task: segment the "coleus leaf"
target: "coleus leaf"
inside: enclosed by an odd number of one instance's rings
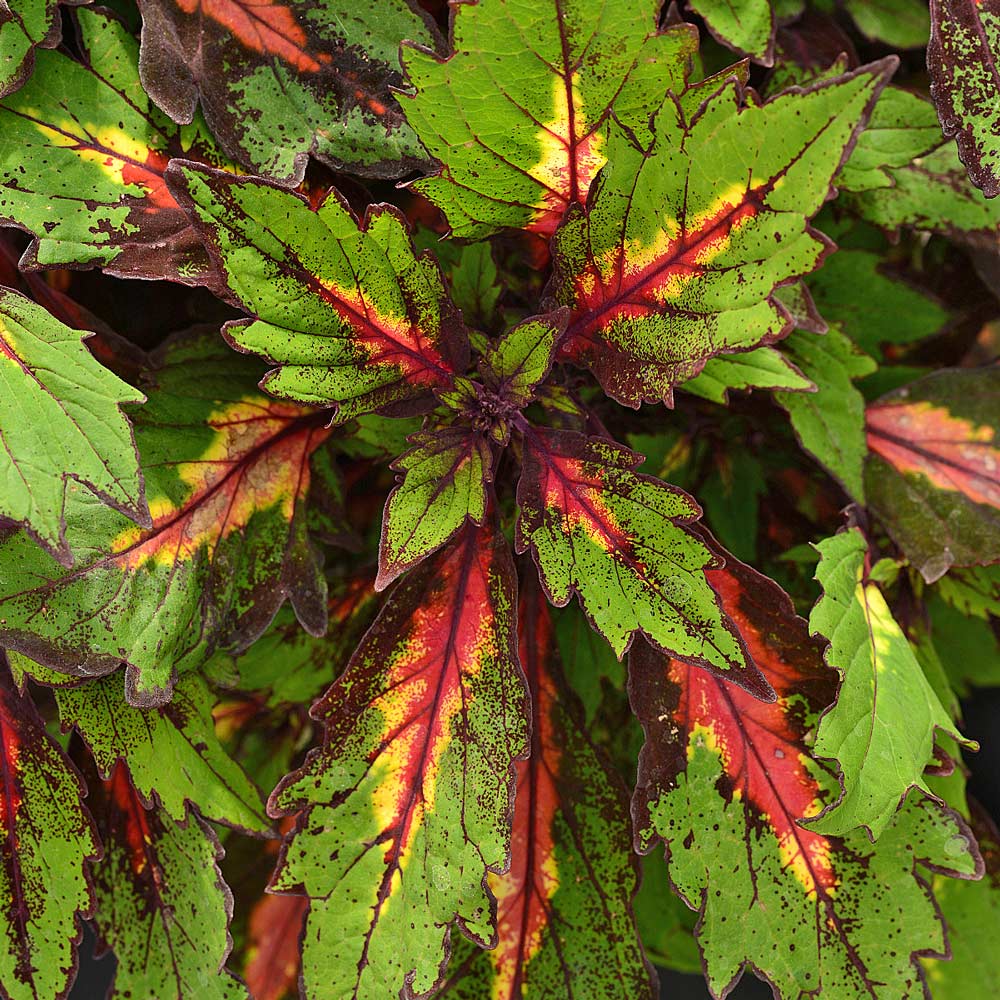
[[[53,48],[61,42],[62,29],[58,0],[0,0],[0,97],[5,96],[20,87],[31,74],[34,66],[34,55],[36,47]]]
[[[941,370],[876,401],[866,411],[868,447],[871,453],[866,468],[866,482],[871,506],[893,538],[929,583],[935,581],[953,565],[986,564],[1000,560],[1000,387],[1000,365],[985,368]]]
[[[947,592],[939,587],[938,594],[925,595],[925,610],[930,622],[930,637],[933,647],[956,697],[969,698],[974,688],[1000,686],[1000,640],[989,622],[976,617],[970,617],[945,603],[940,597]],[[938,582],[942,583],[953,575],[953,570]]]
[[[972,181],[988,198],[1000,195],[1000,114],[996,99],[1000,74],[1000,5],[995,0],[930,0],[931,32],[927,53],[927,62],[931,80],[931,92],[944,135],[956,140],[959,155]]]
[[[255,905],[249,917],[250,955],[245,971],[247,985],[254,1000],[279,1000],[297,995],[295,990],[300,964],[299,942],[309,903],[305,897],[289,895],[265,895]]]
[[[509,873],[489,877],[498,902],[496,947],[486,953],[465,942],[450,972],[444,995],[450,998],[517,1000],[535,996],[556,1000],[590,997],[653,1000],[653,989],[632,914],[632,900],[637,888],[637,871],[630,844],[627,795],[620,779],[587,735],[581,708],[559,665],[549,608],[537,584],[527,581],[519,605],[519,653],[532,697],[531,758],[517,763],[517,783]]]
[[[438,266],[429,255],[415,256],[403,218],[388,205],[371,209],[360,223],[334,191],[314,211],[304,198],[258,179],[240,179],[191,164],[176,164],[168,171],[172,190],[187,208],[224,271],[230,291],[253,318],[226,325],[226,336],[236,349],[259,354],[281,366],[268,374],[263,384],[276,396],[336,407],[340,420],[426,395],[430,389],[449,386],[469,362],[469,341],[458,315],[447,296]]]
[[[837,784],[811,756],[807,735],[833,691],[831,677],[790,600],[775,584],[734,560],[709,575],[779,700],[768,705],[723,680],[660,655],[644,643],[634,646],[629,661],[631,701],[646,733],[633,807],[639,849],[648,851],[660,838],[666,843],[671,885],[699,915],[696,932],[711,996],[726,997],[747,965],[772,984],[776,999],[797,1000],[802,996],[894,998],[922,996],[918,955],[946,952],[941,918],[927,887],[927,869],[973,879],[982,871],[970,832],[959,816],[928,798],[910,798],[875,845],[859,830],[842,840],[798,826],[797,817],[816,808]]]
[[[70,329],[37,304],[10,289],[0,288],[0,480],[0,516],[22,525],[65,566],[73,562],[65,536],[65,506],[68,491],[78,491],[81,486],[141,526],[151,525],[131,428],[121,405],[143,403],[146,397],[100,365],[81,342],[87,335]]]
[[[711,34],[724,45],[741,53],[751,56],[755,61],[767,66],[773,65],[776,24],[775,14],[771,0],[743,0],[738,5],[726,0],[689,0],[688,6],[703,18]]]
[[[303,945],[303,989],[313,1000],[383,1000],[388,995],[418,996],[435,988],[445,972],[452,924],[484,947],[495,942],[496,902],[487,887],[487,874],[506,871],[510,858],[510,822],[515,760],[526,751],[526,693],[516,654],[514,569],[505,539],[488,520],[481,529],[468,524],[450,545],[416,568],[397,585],[342,676],[313,708],[313,716],[325,726],[324,743],[274,791],[269,806],[273,816],[299,814],[294,831],[284,848],[271,889],[306,893],[311,901]]]
[[[964,615],[987,619],[991,616],[1000,618],[1000,564],[988,567],[971,567],[951,570],[937,581],[937,590],[941,597]]]
[[[38,51],[36,72],[20,90],[0,101],[0,220],[23,229],[36,237],[25,254],[22,267],[98,266],[116,276],[165,279],[205,286],[222,295],[224,290],[194,229],[167,189],[163,175],[171,156],[182,156],[223,166],[226,162],[199,116],[190,127],[180,129],[153,108],[138,82],[138,47],[123,25],[106,11],[82,9],[76,12],[83,63],[57,51]]]
[[[485,383],[503,407],[512,411],[522,409],[535,398],[536,388],[545,381],[551,370],[556,346],[568,320],[568,309],[559,309],[549,314],[529,318],[514,326],[489,348],[480,365]]]
[[[493,453],[488,438],[480,431],[458,423],[450,427],[423,432],[411,438],[412,448],[393,463],[398,482],[387,498],[383,517],[376,590],[383,590],[402,573],[453,539],[465,524],[482,525],[486,516],[489,486],[493,477]]]
[[[45,665],[75,676],[104,675],[126,664],[126,695],[131,704],[146,707],[166,701],[178,671],[201,663],[218,644],[245,647],[263,631],[288,596],[305,627],[319,635],[325,628],[325,583],[306,533],[305,501],[311,482],[310,457],[328,437],[325,413],[274,400],[255,389],[261,366],[231,353],[217,336],[185,338],[167,345],[152,373],[147,405],[135,415],[136,438],[144,469],[153,527],[143,531],[123,516],[78,494],[67,508],[67,538],[78,555],[76,568],[68,572],[19,532],[0,539],[0,641]]]
[[[723,405],[727,403],[729,390],[750,390],[755,389],[784,390],[788,392],[807,392],[817,387],[794,364],[777,349],[770,347],[761,347],[744,353],[709,358],[700,373],[680,386],[684,391]]]
[[[672,401],[673,387],[697,375],[708,358],[768,344],[786,335],[792,326],[787,309],[774,299],[775,288],[813,270],[829,250],[829,243],[807,223],[829,194],[830,184],[895,61],[890,59],[801,92],[779,95],[765,104],[740,108],[740,85],[731,81],[687,118],[674,102],[666,102],[652,120],[652,142],[645,147],[625,128],[610,128],[607,166],[595,183],[586,211],[572,209],[552,242],[555,272],[548,294],[573,310],[559,357],[591,368],[606,392],[622,404],[638,407],[642,401]]]
[[[522,471],[516,494],[520,512],[516,529],[517,552],[530,549],[549,599],[560,608],[576,593],[591,623],[621,658],[638,632],[677,657],[733,678],[757,696],[765,699],[774,696],[748,656],[734,624],[720,609],[717,597],[703,574],[719,560],[686,526],[699,517],[702,509],[684,492],[635,471],[642,457],[610,441],[567,432],[528,428],[524,432]]]
[[[1000,971],[993,957],[997,930],[1000,925],[1000,833],[992,820],[973,804],[971,824],[985,863],[985,876],[978,882],[950,879],[939,875],[934,878],[932,887],[947,924],[950,961],[931,959],[924,961],[925,975],[934,1000],[962,1000],[971,996],[993,996],[1000,990]]]
[[[117,966],[109,1000],[156,996],[213,1000],[250,1000],[246,988],[223,966],[231,948],[227,925],[232,912],[232,896],[217,867],[223,851],[210,827],[193,814],[180,824],[158,809],[147,809],[132,785],[126,765],[119,762],[106,786],[100,828],[106,856],[94,872],[97,905],[95,921],[99,939],[116,954]]]
[[[865,579],[866,541],[858,529],[852,528],[816,545],[821,557],[816,576],[824,592],[810,614],[809,625],[812,634],[830,638],[825,660],[842,675],[837,702],[821,717],[813,749],[815,756],[837,762],[842,776],[842,794],[817,817],[810,818],[810,828],[816,832],[841,836],[863,825],[874,839],[882,834],[912,787],[929,792],[923,773],[931,761],[936,730],[973,748],[977,745],[963,738],[932,688],[877,585]]]
[[[401,113],[391,88],[402,83],[398,49],[404,38],[434,49],[441,39],[429,16],[403,0],[362,0],[350,4],[320,0],[287,4],[274,0],[138,0],[143,19],[141,68],[143,88],[175,122],[190,122],[199,99],[209,125],[229,155],[253,171],[293,185],[301,182],[310,153],[331,166],[373,176],[393,178],[426,163],[426,156]]]
[[[863,35],[871,40],[881,42],[896,48],[920,48],[926,45],[930,29],[930,21],[926,3],[921,0],[845,0],[844,6]]]
[[[55,691],[63,730],[76,727],[90,750],[101,776],[108,779],[118,760],[126,761],[135,789],[147,806],[154,800],[173,820],[184,821],[188,804],[195,805],[202,816],[256,834],[268,833],[270,827],[259,792],[242,768],[225,752],[215,732],[211,709],[214,700],[203,678],[194,672],[180,677],[169,703],[159,708],[139,709],[125,703],[121,678],[115,675]]]
[[[594,4],[584,0],[546,0],[527,9],[511,0],[458,5],[453,22],[453,54],[445,60],[409,47],[404,52],[404,65],[417,93],[403,101],[406,117],[432,155],[442,162],[441,174],[415,182],[414,187],[443,209],[455,236],[480,239],[505,228],[521,228],[549,237],[570,204],[585,202],[590,184],[607,161],[605,122],[613,108],[635,114],[635,102],[683,90],[697,47],[697,29],[683,23],[657,31],[659,0]]]
[[[843,485],[850,495],[860,501],[864,501],[863,468],[866,453],[864,399],[853,383],[854,379],[870,374],[878,368],[876,362],[861,351],[842,331],[833,326],[823,337],[797,330],[784,342],[783,349],[797,366],[817,386],[814,393],[777,393],[775,399],[788,413],[800,444]]]
[[[0,992],[10,1000],[37,1000],[41,997],[63,998],[68,993],[77,969],[76,947],[83,932],[79,915],[88,915],[94,902],[85,863],[100,856],[100,849],[92,821],[81,800],[85,790],[76,769],[51,737],[30,698],[17,694],[0,652],[0,847]]]

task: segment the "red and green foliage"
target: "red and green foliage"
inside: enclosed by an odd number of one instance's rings
[[[110,997],[134,1000],[417,1000],[654,1000],[658,966],[701,972],[719,1000],[747,973],[767,981],[777,1000],[1000,996],[1000,833],[966,788],[963,700],[1000,682],[1000,4],[988,0],[688,0],[353,0],[109,0],[110,8],[52,0],[0,0],[0,674],[0,998],[65,1000],[74,986],[84,925],[115,959]]]

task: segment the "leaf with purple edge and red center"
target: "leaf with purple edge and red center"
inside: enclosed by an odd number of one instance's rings
[[[310,154],[336,169],[378,177],[395,177],[427,165],[427,156],[402,114],[393,89],[403,84],[398,50],[404,38],[431,49],[441,46],[440,35],[428,14],[405,0],[303,0],[289,4],[268,0],[138,0],[143,19],[141,67],[143,88],[175,122],[190,122],[199,101],[210,127],[227,153],[255,173],[292,185],[301,182]]]
[[[584,203],[594,177],[607,161],[605,125],[611,113],[644,119],[667,91],[683,92],[697,52],[697,32],[693,25],[680,23],[658,30],[660,0],[594,3],[589,0],[544,0],[529,7],[507,0],[457,4],[453,24],[453,54],[445,60],[410,47],[404,50],[404,66],[417,93],[402,100],[405,116],[429,151],[443,164],[439,175],[417,181],[413,187],[443,209],[455,236],[480,239],[506,228],[524,229],[548,237],[555,230],[569,205]]]
[[[311,900],[303,944],[303,986],[311,1000],[383,1000],[387,995],[418,996],[436,988],[444,975],[453,925],[485,947],[495,942],[496,901],[487,886],[487,874],[506,871],[510,857],[510,822],[515,776],[513,764],[527,749],[527,695],[516,652],[514,567],[503,535],[487,520],[481,529],[468,524],[450,545],[409,573],[397,585],[344,672],[311,711],[325,729],[322,745],[274,791],[269,806],[272,816],[298,815],[296,826],[285,845],[271,889],[306,893]]]
[[[797,1000],[806,995],[894,1000],[924,995],[918,956],[946,951],[943,924],[927,885],[929,871],[976,879],[983,869],[971,833],[961,817],[927,797],[910,799],[874,845],[862,830],[840,839],[798,825],[798,818],[836,795],[836,781],[808,749],[809,732],[835,691],[835,678],[823,665],[820,649],[778,585],[731,558],[724,570],[710,570],[709,577],[778,698],[774,703],[757,702],[736,686],[637,643],[630,656],[630,698],[646,734],[633,806],[638,848],[648,851],[661,841],[666,845],[671,885],[699,915],[696,933],[712,997],[726,996],[748,966],[772,984],[776,999]]]
[[[1000,84],[1000,4],[995,0],[930,0],[931,33],[927,51],[927,64],[931,79],[931,92],[944,135],[956,139],[959,155],[973,183],[988,197],[996,197],[1000,192],[1000,107],[996,98]]]
[[[864,475],[870,506],[896,542],[929,583],[941,577],[952,566],[986,565],[1000,559],[1000,364],[983,368],[941,370],[877,400],[866,408],[868,458]]]
[[[230,291],[253,318],[227,324],[226,337],[241,351],[256,353],[281,366],[267,375],[264,386],[278,397],[335,407],[338,421],[391,406],[398,415],[400,403],[420,407],[434,389],[448,388],[469,363],[469,338],[446,292],[440,270],[430,254],[415,255],[403,218],[389,206],[373,207],[360,223],[334,190],[315,211],[303,197],[259,179],[237,178],[190,164],[174,164],[168,174],[172,189],[187,209],[224,270]]]
[[[529,760],[517,761],[517,792],[512,832],[510,872],[489,877],[498,902],[496,948],[485,952],[464,941],[458,948],[443,994],[455,1000],[519,1000],[536,996],[554,1000],[568,1000],[579,995],[575,984],[583,984],[586,997],[652,1000],[653,989],[632,913],[632,900],[637,889],[637,870],[629,836],[628,795],[620,777],[588,737],[582,711],[559,662],[550,610],[537,581],[525,580],[519,604],[519,653],[532,697],[531,750]]]
[[[126,765],[119,762],[103,788],[103,807],[97,817],[106,855],[93,872],[96,897],[95,926],[100,943],[113,951],[117,960],[109,1000],[167,996],[205,1000],[250,1000],[246,988],[224,965],[232,945],[227,929],[233,906],[232,894],[223,881],[218,865],[223,852],[212,829],[193,812],[180,824],[158,809],[147,809],[133,785]]]
[[[0,941],[0,992],[10,1000],[37,1000],[41,997],[64,997],[70,989],[77,969],[76,947],[83,932],[80,916],[91,912],[93,900],[86,863],[100,856],[100,848],[92,821],[81,800],[85,790],[75,768],[49,734],[31,699],[18,693],[11,680],[4,655],[0,651]]]
[[[137,412],[135,426],[153,525],[144,530],[88,495],[75,495],[67,510],[67,538],[77,555],[76,566],[68,572],[21,532],[0,538],[0,641],[47,666],[79,677],[108,673],[126,664],[126,694],[132,704],[144,708],[167,700],[177,672],[201,664],[217,644],[245,647],[263,632],[287,597],[306,628],[318,635],[326,627],[325,582],[307,534],[306,500],[313,474],[309,459],[329,436],[325,412],[275,400],[255,388],[262,366],[232,353],[216,335],[172,341],[152,371],[147,405]]]
[[[668,100],[652,119],[650,141],[640,141],[634,131],[613,125],[609,130],[608,165],[596,180],[586,209],[572,209],[553,240],[554,276],[547,292],[552,301],[572,309],[559,359],[590,367],[607,393],[619,402],[637,408],[643,401],[671,403],[674,387],[698,374],[709,358],[769,344],[788,334],[793,324],[788,311],[775,297],[775,289],[815,269],[831,246],[808,222],[830,194],[830,183],[847,155],[895,61],[894,57],[813,87],[742,108],[739,83],[731,81],[690,115]]]
[[[124,26],[107,11],[82,9],[75,12],[83,61],[78,62],[62,51],[38,51],[36,74],[19,90],[0,101],[0,220],[34,235],[21,266],[38,267],[100,267],[108,273],[126,277],[164,279],[208,287],[218,295],[225,289],[190,221],[166,187],[163,174],[171,157],[180,156],[224,167],[228,164],[200,117],[181,130],[153,107],[139,86],[137,45]]]
[[[642,460],[639,455],[608,440],[585,437],[579,433],[528,428],[524,431],[522,471],[516,494],[520,512],[516,529],[517,551],[531,550],[549,599],[560,608],[576,593],[591,623],[620,658],[638,633],[676,656],[736,680],[760,698],[774,697],[769,687],[753,665],[735,627],[721,609],[717,597],[705,577],[705,571],[719,563],[714,555],[687,526],[701,515],[701,509],[688,494],[634,470]]]

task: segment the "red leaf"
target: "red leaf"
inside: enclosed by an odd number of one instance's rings
[[[308,907],[308,900],[305,896],[285,895],[265,895],[251,911],[249,928],[252,956],[246,967],[245,978],[254,1000],[279,1000],[293,993],[300,965],[299,941]]]

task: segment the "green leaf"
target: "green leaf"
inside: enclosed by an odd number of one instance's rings
[[[728,0],[690,0],[688,6],[703,18],[711,34],[722,44],[743,54],[751,56],[756,62],[769,66],[773,64],[776,23],[771,0],[744,0],[736,5]]]
[[[120,277],[163,278],[224,291],[198,235],[167,189],[163,176],[170,158],[179,155],[225,167],[226,162],[199,115],[191,125],[180,129],[157,111],[139,86],[138,47],[123,25],[107,11],[81,9],[76,12],[83,63],[61,52],[38,50],[34,75],[21,89],[0,101],[0,220],[26,230],[36,237],[25,254],[23,267],[97,266]]]
[[[466,940],[459,941],[443,995],[456,1000],[518,1000],[529,996],[573,1000],[579,981],[590,996],[652,1000],[653,989],[631,910],[638,881],[629,833],[628,796],[621,779],[587,735],[580,706],[559,665],[548,606],[536,582],[526,581],[519,605],[519,651],[532,699],[530,759],[517,762],[517,790],[512,832],[510,871],[489,877],[490,888],[497,897],[497,947],[485,952]]]
[[[743,390],[762,389],[807,392],[815,388],[814,384],[805,376],[779,351],[770,347],[760,347],[742,354],[725,355],[708,359],[701,373],[679,386],[685,391],[724,406],[728,402],[729,390]]]
[[[810,831],[841,836],[862,825],[875,839],[887,828],[912,787],[929,792],[923,773],[931,759],[935,731],[939,730],[966,745],[976,747],[961,736],[929,684],[909,644],[876,585],[865,581],[863,571],[868,545],[855,527],[818,544],[821,557],[816,576],[824,592],[810,614],[809,631],[830,641],[825,660],[842,675],[837,701],[821,718],[813,750],[815,756],[837,762],[842,776],[842,794],[810,823]]]
[[[514,761],[527,747],[527,694],[516,656],[514,568],[505,539],[488,521],[482,529],[467,525],[457,540],[400,580],[342,675],[311,711],[325,727],[324,742],[274,792],[268,805],[272,816],[298,815],[271,886],[277,892],[304,892],[311,899],[303,944],[303,990],[313,1000],[381,1000],[406,991],[418,996],[436,988],[444,975],[453,923],[459,919],[464,933],[485,947],[494,939],[496,902],[486,887],[487,873],[506,871],[510,856],[510,815],[514,786]]]
[[[443,239],[434,231],[418,226],[413,233],[414,246],[419,251],[430,250],[437,259],[445,276],[452,299],[462,312],[465,322],[478,329],[489,330],[496,326],[498,313],[497,306],[504,289],[490,242],[461,244],[453,240]]]
[[[426,156],[403,117],[391,88],[401,85],[399,47],[404,38],[434,49],[441,40],[429,17],[402,0],[312,0],[287,5],[273,0],[204,0],[196,4],[175,0],[138,0],[143,19],[141,71],[143,88],[175,122],[190,122],[199,99],[211,129],[229,155],[257,173],[294,185],[302,180],[310,153],[333,168],[380,177],[395,177],[426,164]]]
[[[788,1000],[811,996],[832,1000],[916,998],[923,995],[917,955],[945,952],[944,927],[925,883],[931,871],[973,879],[983,870],[971,833],[960,816],[929,798],[909,799],[875,844],[859,829],[840,839],[798,825],[797,819],[836,792],[836,781],[810,753],[808,735],[832,692],[832,678],[787,596],[772,582],[734,561],[709,575],[742,630],[753,657],[779,696],[775,703],[761,703],[728,683],[637,644],[629,657],[630,698],[646,733],[632,810],[640,849],[649,850],[661,839],[667,847],[670,884],[698,914],[696,934],[711,995],[727,996],[747,966],[771,984],[776,998]]]
[[[66,493],[78,491],[81,486],[141,526],[151,525],[131,428],[120,406],[145,402],[145,396],[99,365],[81,341],[90,335],[69,329],[34,302],[11,290],[0,287],[0,484],[0,515],[22,525],[65,566],[73,562],[65,534]]]
[[[996,635],[988,622],[968,617],[948,605],[936,595],[930,595],[926,602],[934,644],[949,679],[960,697],[969,697],[975,687],[1000,686],[1000,646]]]
[[[93,902],[86,863],[100,856],[100,848],[91,818],[81,802],[85,791],[75,768],[51,737],[30,698],[18,694],[9,677],[4,656],[0,652],[0,834],[0,938],[0,991],[9,1000],[30,1000],[66,996],[76,971],[76,947],[82,933],[81,915],[89,915]]]
[[[592,724],[604,698],[603,684],[606,680],[613,688],[623,692],[625,684],[625,668],[606,641],[592,629],[579,604],[572,603],[554,611],[556,637],[560,659],[572,680],[573,690],[583,704],[587,725]]]
[[[990,199],[1000,194],[1000,111],[997,106],[998,74],[1000,70],[1000,6],[993,0],[931,0],[930,10],[932,29],[927,52],[927,64],[931,79],[931,92],[945,136],[956,140],[959,155],[973,183]]]
[[[823,336],[797,331],[784,342],[784,349],[794,363],[817,387],[814,393],[776,393],[775,399],[789,414],[793,428],[802,447],[832,474],[856,500],[864,501],[863,466],[866,453],[864,399],[853,383],[854,379],[870,374],[876,370],[877,364],[852,343],[838,328],[832,328]]]
[[[69,573],[21,532],[0,537],[0,643],[64,673],[84,678],[126,668],[126,697],[133,706],[148,707],[165,702],[179,672],[201,665],[218,645],[246,646],[263,632],[287,597],[306,628],[318,635],[325,629],[325,582],[307,532],[305,509],[312,479],[311,457],[330,436],[325,412],[276,401],[256,389],[262,366],[251,359],[235,356],[216,335],[197,335],[170,341],[154,361],[147,403],[134,417],[153,525],[145,530],[81,492],[67,507],[67,540],[77,554],[77,566]]]
[[[169,170],[172,188],[191,214],[224,270],[230,290],[253,319],[227,324],[226,336],[237,349],[258,354],[281,366],[268,374],[263,383],[272,395],[335,407],[340,420],[409,400],[437,387],[449,386],[468,364],[468,337],[445,290],[439,269],[429,256],[415,256],[402,216],[387,206],[369,210],[361,224],[334,190],[315,212],[303,197],[257,179],[239,178],[187,164],[176,164]]]
[[[522,471],[516,494],[520,512],[516,529],[517,552],[530,549],[550,601],[562,608],[576,592],[591,623],[621,658],[638,632],[672,655],[727,676],[765,700],[771,694],[747,656],[734,624],[722,613],[715,595],[703,573],[719,560],[687,527],[702,511],[688,495],[653,478],[633,472],[642,457],[615,443],[570,432],[532,429],[524,435]]]
[[[626,129],[612,128],[608,146],[608,165],[595,184],[586,210],[572,210],[553,241],[555,274],[549,291],[554,300],[573,309],[559,358],[590,367],[607,393],[622,404],[638,407],[642,401],[671,401],[674,386],[697,375],[709,358],[768,344],[786,336],[792,325],[788,310],[773,297],[776,288],[815,269],[829,250],[829,243],[807,223],[829,195],[830,183],[894,62],[889,60],[803,91],[780,95],[765,104],[741,108],[741,88],[731,80],[688,119],[673,102],[666,102],[652,121],[653,140],[647,149]]]
[[[457,6],[453,24],[454,54],[445,60],[407,47],[403,63],[417,93],[403,102],[406,117],[428,150],[442,163],[440,175],[418,181],[413,187],[443,209],[455,236],[479,239],[506,228],[526,229],[549,237],[570,205],[585,202],[590,184],[607,161],[605,124],[612,110],[628,117],[649,117],[645,102],[661,100],[667,91],[682,92],[697,48],[697,32],[692,25],[679,24],[657,31],[660,0],[595,4],[585,0],[543,0],[528,7],[510,0]]]
[[[869,122],[859,135],[854,149],[838,175],[837,184],[843,190],[859,192],[894,186],[897,169],[904,168],[942,145],[942,135],[933,106],[925,98],[896,87],[885,87],[876,103]],[[858,6],[870,7],[869,2]]]
[[[108,778],[118,760],[125,760],[136,789],[147,805],[154,800],[173,820],[184,821],[188,804],[195,806],[204,817],[253,833],[267,833],[270,827],[259,792],[242,768],[227,755],[216,736],[211,710],[215,699],[202,678],[197,674],[186,674],[179,680],[170,702],[161,708],[139,709],[126,704],[121,676],[110,676],[55,692],[64,731],[74,725],[90,749],[102,777]]]
[[[35,47],[53,48],[60,43],[62,34],[58,0],[0,0],[0,98],[19,88],[31,74],[34,67]]]
[[[896,542],[929,583],[938,579],[953,565],[983,565],[1000,559],[1000,389],[1000,363],[978,369],[942,369],[886,395],[866,408],[867,444],[871,453],[866,464],[865,480],[870,506]]]
[[[895,48],[921,48],[926,45],[930,31],[930,21],[926,4],[921,0],[845,0],[845,7],[862,33],[870,40],[884,43]]]
[[[951,570],[937,582],[937,589],[943,599],[963,614],[986,619],[991,615],[1000,618],[1000,566],[972,567]]]
[[[809,286],[822,315],[835,324],[863,351],[880,357],[882,344],[903,345],[914,343],[939,332],[951,317],[929,294],[904,282],[882,267],[884,254],[858,249],[838,249],[809,280]]]
[[[565,328],[568,311],[561,309],[544,316],[532,317],[515,326],[487,351],[480,367],[488,388],[508,407],[521,409],[534,399],[536,388],[545,381],[551,370],[556,345]]]
[[[180,824],[158,809],[147,810],[131,783],[126,766],[119,762],[106,786],[100,829],[105,851],[103,862],[95,868],[94,879],[97,901],[95,920],[98,936],[118,959],[108,1000],[133,1000],[140,997],[172,997],[205,1000],[250,1000],[245,986],[223,966],[231,947],[227,925],[232,912],[232,896],[217,866],[223,852],[213,831],[193,813]]]
[[[666,864],[662,852],[654,850],[642,858],[642,881],[634,905],[641,938],[645,952],[656,965],[693,975],[702,976],[701,956],[694,935],[698,915],[671,891]]]
[[[493,455],[489,442],[482,433],[459,425],[420,433],[411,439],[413,447],[393,463],[398,482],[388,497],[383,517],[376,590],[383,590],[400,575],[453,539],[466,523],[482,525],[486,515],[489,485],[493,477]]]
[[[1000,926],[1000,834],[992,820],[979,810],[973,810],[972,824],[986,867],[985,876],[977,882],[948,879],[939,875],[933,879],[932,889],[946,921],[951,960],[925,959],[923,963],[927,983],[935,1000],[967,1000],[971,997],[990,997],[1000,994],[1000,968],[996,960],[997,931]]]

